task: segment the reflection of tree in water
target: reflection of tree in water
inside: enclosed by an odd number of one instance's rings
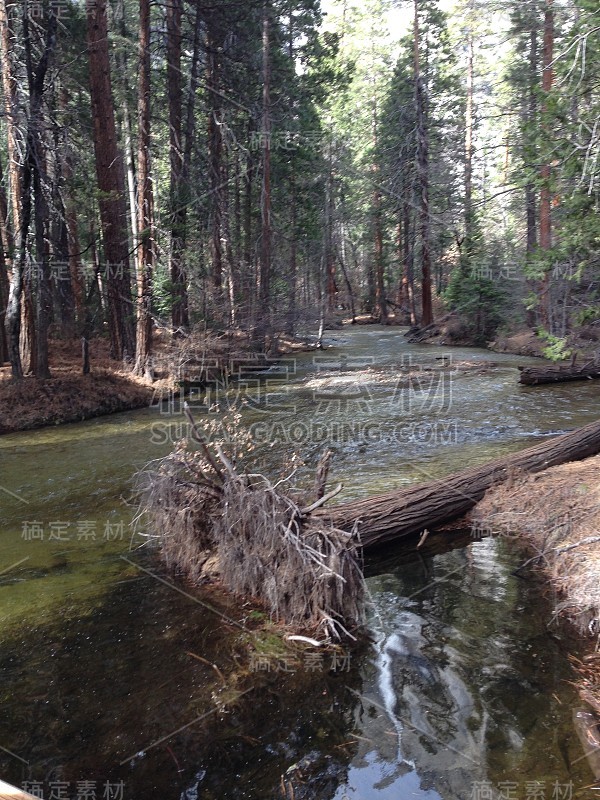
[[[402,770],[409,766],[419,772],[421,790],[435,789],[445,798],[464,798],[466,789],[485,772],[481,765],[482,739],[485,734],[483,716],[468,688],[444,653],[438,653],[435,660],[425,655],[429,642],[424,634],[429,626],[427,620],[409,611],[399,613],[396,622],[396,631],[388,636],[382,644],[377,664],[379,671],[379,688],[387,714],[398,732],[398,764]]]
[[[380,559],[381,573],[370,578],[369,586],[377,610],[373,625],[381,630],[378,651],[371,673],[365,676],[359,721],[361,738],[358,755],[352,762],[349,787],[365,780],[385,797],[405,796],[456,800],[471,796],[474,782],[489,780],[496,785],[503,781],[542,780],[547,776],[566,782],[574,777],[561,754],[561,735],[577,746],[566,714],[562,733],[557,727],[556,706],[551,698],[555,692],[565,695],[564,679],[567,665],[558,652],[559,644],[547,635],[546,623],[551,613],[535,586],[513,575],[518,556],[507,556],[502,541],[488,539],[461,550],[408,564]],[[369,777],[352,775],[353,769],[369,772]],[[548,729],[553,731],[552,741],[548,742]]]

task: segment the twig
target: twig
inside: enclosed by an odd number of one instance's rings
[[[223,685],[228,685],[223,674],[216,664],[212,663],[206,659],[190,651],[186,651],[186,654],[195,659],[201,662],[214,669],[223,683]]]
[[[559,555],[579,547],[600,542],[600,535],[595,537],[588,537],[576,543],[565,546],[561,548],[555,548],[554,552]]]
[[[232,479],[236,479],[238,477],[233,466],[231,462],[225,454],[219,444],[215,442],[215,449],[219,458],[225,467],[228,473]]]
[[[198,443],[199,443],[208,461],[221,482],[224,483],[224,477],[221,471],[205,441],[194,419],[190,409],[189,405],[186,401],[184,404],[184,413],[192,428],[192,438]]]
[[[420,549],[427,539],[429,535],[429,530],[425,529],[422,534],[416,549]]]
[[[343,484],[339,484],[335,489],[330,492],[319,499],[309,506],[301,509],[301,514],[304,515],[310,514],[312,512],[323,505],[341,492],[343,488]]]

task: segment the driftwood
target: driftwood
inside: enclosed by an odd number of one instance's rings
[[[596,364],[592,361],[585,363],[580,366],[576,366],[574,358],[570,364],[546,366],[519,366],[520,375],[519,378],[519,383],[532,386],[555,383],[596,379],[600,378],[600,365]]]
[[[600,453],[600,420],[572,432],[506,457],[481,466],[407,489],[400,490],[315,511],[311,516],[314,521],[329,524],[339,530],[353,531],[357,525],[363,551],[406,536],[418,534],[464,515],[475,506],[489,488],[506,480],[518,470],[534,473],[559,464],[583,459]]]

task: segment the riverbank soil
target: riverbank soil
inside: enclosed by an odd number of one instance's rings
[[[102,339],[95,339],[90,342],[91,373],[87,375],[82,375],[81,358],[81,344],[77,341],[52,341],[50,347],[50,363],[51,379],[39,379],[33,376],[27,376],[16,382],[12,380],[10,365],[0,366],[0,434],[36,428],[47,425],[78,421],[115,412],[139,408],[150,405],[156,386],[143,379],[134,377],[126,364],[109,359],[109,342]]]
[[[600,482],[600,455],[578,462],[573,462],[554,467],[534,475],[515,473],[512,479],[490,490],[474,511],[471,518],[476,529],[485,534],[517,538],[525,541],[532,552],[532,558],[548,577],[557,594],[556,613],[567,617],[581,634],[588,652],[574,664],[579,675],[578,687],[582,698],[593,710],[596,722],[591,734],[600,748]]]
[[[83,376],[80,340],[51,340],[50,345],[50,379],[42,379],[29,375],[18,381],[13,381],[9,364],[0,366],[0,434],[83,420],[118,412],[146,407],[181,389],[180,379],[202,377],[208,379],[217,378],[219,373],[227,371],[231,363],[249,360],[254,353],[248,332],[233,331],[221,336],[211,333],[195,333],[184,339],[174,341],[166,332],[156,332],[154,339],[154,381],[136,377],[131,372],[131,365],[110,358],[109,341],[98,337],[89,342],[91,373]],[[272,344],[273,357],[308,349],[306,342],[279,336]]]

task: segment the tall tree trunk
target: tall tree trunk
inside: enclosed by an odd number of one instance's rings
[[[290,265],[288,291],[288,298],[287,321],[286,330],[288,334],[293,335],[295,330],[297,309],[297,251],[298,247],[297,236],[297,193],[295,175],[292,170],[289,180],[289,185],[291,208],[291,230],[290,253]]]
[[[527,98],[524,111],[525,121],[529,128],[535,130],[537,125],[537,97],[538,75],[538,43],[537,20],[533,21],[530,33],[529,48],[529,94]],[[525,186],[526,232],[526,256],[527,262],[531,262],[537,249],[537,214],[536,191],[533,181],[528,181]],[[535,328],[535,309],[527,309],[526,315],[527,323],[531,328]],[[525,156],[526,167],[532,169],[531,153]],[[536,288],[533,281],[526,280],[530,291],[534,292]],[[530,144],[528,150],[533,149]]]
[[[183,139],[183,154],[177,204],[173,212],[171,252],[171,275],[173,283],[173,303],[172,320],[175,330],[186,330],[190,325],[187,283],[188,279],[183,260],[185,252],[187,235],[187,219],[190,175],[196,126],[195,106],[200,74],[200,53],[203,24],[202,4],[196,3],[192,56],[185,114],[185,125]]]
[[[551,180],[551,167],[547,159],[542,166],[540,174],[541,182],[539,221],[540,226],[539,243],[542,251],[548,252],[552,247]],[[552,89],[554,76],[553,71],[554,21],[553,0],[546,0],[544,27],[542,86],[544,100],[543,117],[547,111],[547,97]],[[540,287],[541,311],[541,321],[546,329],[551,328],[550,275],[547,270]],[[546,148],[547,147],[552,134],[545,119],[542,124]]]
[[[384,272],[383,238],[382,221],[382,205],[381,192],[376,185],[373,195],[374,234],[375,300],[375,304],[374,315],[382,325],[388,324],[388,308],[385,295]],[[380,180],[377,174],[376,181]]]
[[[135,351],[135,334],[133,322],[124,175],[122,158],[118,147],[110,69],[106,0],[90,0],[87,5],[87,27],[90,87],[96,172],[99,192],[99,203],[105,258],[111,352],[113,358],[121,359],[127,353],[130,357]]]
[[[137,194],[138,217],[137,270],[138,285],[136,355],[134,369],[135,374],[152,379],[152,281],[154,262],[154,216],[152,179],[150,157],[151,135],[150,97],[151,93],[150,76],[150,0],[139,0],[139,58],[138,109],[138,171]]]
[[[68,164],[69,157],[68,94],[64,88],[54,87],[50,94],[49,111],[52,133],[52,149],[47,150],[48,165],[47,170],[50,182],[51,208],[48,236],[51,262],[55,267],[52,284],[59,311],[61,331],[68,338],[73,338],[75,334],[75,311],[80,309],[70,271],[71,265],[68,230],[68,215],[64,197],[68,197],[72,175],[72,170]],[[61,118],[66,124],[58,123]],[[58,106],[59,115],[55,112]]]
[[[411,237],[411,205],[406,197],[403,203],[403,224],[404,258],[405,270],[407,278],[408,306],[411,326],[417,326],[417,316],[414,287],[414,236]]]
[[[48,71],[55,44],[57,25],[56,13],[51,9],[48,20],[43,52],[35,68],[33,64],[29,17],[26,9],[23,18],[23,38],[30,99],[29,120],[27,135],[27,145],[28,161],[26,168],[30,170],[34,200],[34,216],[35,248],[37,263],[36,344],[35,373],[38,378],[50,378],[48,347],[48,333],[52,309],[51,277],[48,251],[46,244],[49,225],[49,212],[43,185],[46,162],[42,129],[44,124],[42,106],[46,75]]]
[[[72,145],[67,134],[64,146],[64,152],[61,167],[63,185],[58,187],[66,232],[67,238],[67,254],[72,295],[74,300],[77,322],[83,326],[85,319],[85,288],[82,270],[80,245],[77,214],[72,185],[73,177],[73,170]],[[61,110],[66,113],[68,106],[69,96],[66,90],[62,89],[60,95]]]
[[[271,242],[272,230],[271,217],[271,101],[270,97],[271,77],[270,52],[270,8],[268,2],[263,6],[262,37],[262,54],[263,62],[262,69],[263,87],[262,110],[263,171],[262,182],[261,213],[262,220],[261,237],[260,280],[259,297],[260,313],[262,320],[260,325],[262,342],[270,326]]]
[[[253,186],[255,170],[255,165],[250,149],[245,156],[246,162],[243,178],[244,193],[243,204],[243,244],[244,280],[248,305],[247,314],[254,320],[253,312],[255,304],[256,294],[255,265],[254,261],[255,243],[253,239]],[[248,128],[249,137],[251,133],[251,123]]]
[[[17,379],[22,378],[23,370],[20,352],[21,336],[21,308],[26,257],[26,239],[23,235],[23,214],[26,210],[30,215],[30,208],[24,208],[21,199],[23,189],[30,191],[29,174],[24,167],[20,153],[24,150],[18,111],[17,82],[13,69],[13,42],[12,9],[19,7],[11,0],[0,0],[0,44],[2,81],[7,133],[7,144],[9,191],[14,237],[17,248],[12,265],[12,273],[6,311],[6,334],[8,341],[8,354],[11,364],[12,376]],[[22,181],[27,183],[26,187],[22,186]],[[30,202],[28,198],[25,207]]]
[[[418,0],[414,0],[414,69],[417,145],[417,159],[418,181],[420,196],[420,223],[422,290],[422,306],[421,325],[425,327],[433,322],[431,278],[430,233],[429,202],[429,140],[426,119],[426,101],[425,90],[420,68],[420,35],[418,13]]]
[[[397,225],[397,254],[400,278],[398,282],[397,295],[397,301],[399,308],[398,315],[402,314],[405,319],[401,321],[405,322],[409,315],[408,265],[405,256],[405,245],[403,227],[403,218],[402,211],[399,211]]]
[[[221,71],[221,41],[220,33],[216,32],[209,26],[207,38],[207,73],[206,77],[209,115],[208,122],[208,154],[211,200],[210,205],[212,278],[216,305],[220,305],[225,267],[225,255],[223,251],[224,181],[222,117],[222,101],[220,97]]]
[[[327,309],[330,313],[334,312],[336,305],[336,295],[337,291],[336,278],[336,261],[333,240],[334,214],[334,192],[332,143],[330,140],[328,150],[328,174],[326,186],[325,215],[325,258],[326,280],[326,291]]]
[[[473,34],[470,28],[467,35],[467,84],[466,88],[465,133],[464,208],[464,223],[465,227],[464,246],[464,254],[460,264],[464,275],[469,273],[472,262],[473,240],[473,189],[472,184],[473,162],[474,113],[474,57]]]
[[[11,261],[14,247],[14,242],[12,230],[9,217],[9,212],[7,196],[4,184],[5,180],[2,162],[0,159],[0,246],[3,251],[5,259],[9,262]]]
[[[172,325],[176,334],[188,328],[189,324],[186,276],[183,262],[185,213],[182,213],[186,202],[183,193],[183,178],[184,148],[182,134],[183,99],[181,73],[182,33],[182,20],[183,0],[171,0],[167,5],[167,85],[169,124],[170,164],[170,220],[171,224],[170,265],[172,300]]]
[[[8,217],[8,206],[3,184],[3,177],[2,164],[0,159],[0,365],[8,360],[8,347],[5,327],[9,288],[9,284],[7,270],[7,259],[11,258],[13,248],[11,232]]]

